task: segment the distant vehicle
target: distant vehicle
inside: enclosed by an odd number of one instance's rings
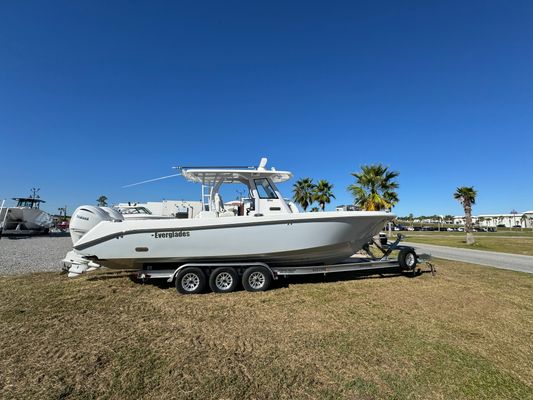
[[[459,227],[458,229],[457,227],[457,231],[462,232],[464,232],[464,228],[463,227]]]
[[[69,221],[62,221],[58,223],[56,227],[61,231],[67,231],[69,228]]]
[[[522,226],[520,225],[514,225],[513,228],[522,228]]]
[[[446,230],[449,232],[453,232],[454,230],[454,228],[447,228]]]
[[[498,224],[497,227],[501,228],[505,228],[507,226],[503,224]]]
[[[425,226],[420,229],[423,231],[433,231],[436,229],[433,227],[429,226]]]

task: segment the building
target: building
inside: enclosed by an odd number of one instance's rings
[[[362,210],[358,207],[354,205],[339,205],[337,206],[336,207],[336,211],[359,211]]]
[[[533,228],[533,211],[528,211],[524,212],[521,212],[505,214],[485,214],[474,216],[472,216],[473,224],[482,227],[505,227],[510,228],[514,227],[525,228]],[[455,216],[453,223],[457,225],[465,225],[465,216]]]

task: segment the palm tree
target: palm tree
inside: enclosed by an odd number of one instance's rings
[[[477,195],[477,192],[472,185],[472,187],[458,187],[453,195],[455,199],[459,201],[463,205],[465,216],[465,224],[466,240],[467,244],[471,245],[475,243],[475,240],[472,231],[472,205],[475,204],[475,199]]]
[[[325,209],[325,205],[330,203],[332,198],[335,198],[332,191],[333,185],[326,180],[319,180],[315,188],[314,186],[312,199],[318,203],[322,211],[326,210]]]
[[[313,193],[315,186],[311,178],[302,178],[297,181],[293,186],[293,201],[301,206],[305,212],[310,205],[313,201]]]
[[[98,206],[103,207],[107,206],[107,202],[108,198],[106,196],[102,195],[96,200],[98,204]]]
[[[372,165],[365,165],[361,167],[361,173],[352,173],[356,180],[356,183],[348,186],[348,189],[354,197],[354,204],[367,211],[377,211],[387,209],[389,210],[398,203],[399,199],[395,190],[399,187],[398,182],[394,180],[399,176],[399,172],[391,171],[386,167],[381,164],[376,164]]]
[[[513,231],[512,230],[516,224],[516,215],[519,213],[514,209],[510,211],[510,214],[514,215],[513,216],[512,222],[511,225],[511,229],[509,230]]]
[[[521,230],[523,231],[525,226],[527,229],[527,221],[528,219],[526,214],[523,214],[520,219],[521,223]]]

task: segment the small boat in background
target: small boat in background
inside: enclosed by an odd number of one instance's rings
[[[53,225],[53,219],[51,215],[40,209],[41,204],[46,201],[33,197],[21,197],[12,199],[18,203],[13,207],[0,207],[0,230],[3,235],[22,235],[47,234]]]

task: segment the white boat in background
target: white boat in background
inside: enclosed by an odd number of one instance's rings
[[[113,206],[112,208],[106,207],[102,207],[105,211],[109,213],[117,212],[121,215],[117,218],[122,218],[126,220],[135,220],[158,219],[171,219],[176,217],[169,216],[153,215],[151,211],[144,207],[135,205],[127,205],[123,206],[119,205],[120,206]]]
[[[261,262],[273,266],[279,265],[295,267],[333,263],[343,260],[357,252],[373,238],[394,215],[387,212],[346,211],[300,213],[294,204],[285,200],[275,184],[292,178],[292,172],[266,169],[266,159],[262,159],[258,167],[180,167],[181,175],[188,181],[201,184],[203,210],[193,218],[179,219],[130,219],[95,206],[80,206],[72,216],[70,227],[73,249],[62,262],[69,270],[69,276],[75,276],[85,271],[101,267],[138,270],[177,267],[185,263]],[[226,210],[220,193],[222,187],[233,184],[245,185],[249,194],[248,200],[244,199],[232,210]]]
[[[0,210],[0,227],[4,235],[16,234],[33,234],[48,233],[53,224],[53,219],[51,215],[40,209],[41,204],[46,202],[38,198],[28,197],[12,198],[18,203],[13,207],[2,207]]]
[[[202,203],[198,201],[172,200],[165,200],[158,202],[150,202],[142,203],[134,202],[120,203],[112,207],[120,212],[126,219],[140,219],[144,218],[148,219],[167,218],[181,218],[185,219],[190,218],[194,218],[202,209]]]

